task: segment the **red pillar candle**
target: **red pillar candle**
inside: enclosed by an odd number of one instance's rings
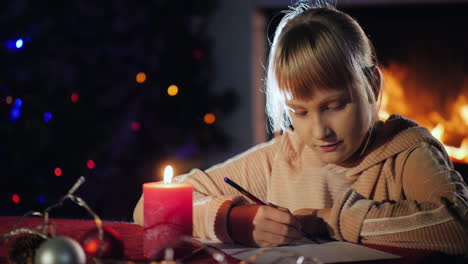
[[[143,246],[145,258],[154,258],[161,249],[165,248],[182,236],[192,236],[192,216],[193,212],[192,205],[193,186],[188,183],[171,183],[172,173],[172,169],[168,166],[165,171],[164,176],[164,182],[152,182],[143,184],[144,206],[144,235]]]

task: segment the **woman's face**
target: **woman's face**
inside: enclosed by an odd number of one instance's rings
[[[353,102],[348,91],[344,89],[341,91],[334,90],[322,91],[317,90],[312,98],[305,100],[292,99],[285,102],[294,130],[307,146],[313,150],[321,160],[327,163],[338,164],[345,164],[350,158],[359,148],[363,142],[372,121],[372,105],[362,96],[356,96]]]

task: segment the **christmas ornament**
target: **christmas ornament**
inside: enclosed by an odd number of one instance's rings
[[[78,242],[70,238],[66,237],[55,237],[47,240],[40,245],[36,252],[34,260],[35,260],[34,264],[86,264],[86,257],[85,253],[83,249]]]
[[[99,228],[95,228],[90,230],[84,234],[80,241],[83,248],[88,257],[110,258],[117,259],[124,257],[124,245],[121,236],[115,229],[108,227],[102,227],[103,234],[100,242],[99,233]]]
[[[36,249],[41,245],[41,243],[45,241],[45,238],[35,234],[27,234],[19,237],[13,242],[9,248],[8,253],[8,262],[12,264],[17,264],[30,263],[32,264],[34,259]]]

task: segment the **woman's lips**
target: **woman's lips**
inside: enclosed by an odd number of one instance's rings
[[[336,148],[343,142],[341,141],[335,143],[334,144],[320,145],[320,148],[326,152],[330,152],[336,150]]]

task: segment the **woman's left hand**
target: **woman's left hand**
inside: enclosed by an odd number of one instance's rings
[[[328,234],[328,230],[327,225],[324,218],[330,214],[331,209],[313,209],[306,208],[302,209],[294,210],[293,214],[299,221],[302,227],[303,231],[309,234],[319,236],[323,236]]]

